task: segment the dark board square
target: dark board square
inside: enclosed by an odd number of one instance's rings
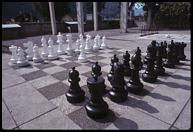
[[[50,62],[45,62],[40,65],[35,66],[40,69],[43,69],[55,66],[57,65]]]
[[[119,55],[119,54],[123,54],[123,52],[114,50],[115,51],[111,51],[108,53]]]
[[[91,56],[93,57],[88,57],[89,60],[94,60],[96,61],[101,60],[106,58],[102,56]]]
[[[43,76],[46,76],[48,74],[40,70],[37,71],[35,71],[27,74],[21,75],[21,76],[27,81],[39,78]]]
[[[91,75],[92,71],[88,71],[90,72],[88,72],[80,74],[87,77],[91,77]],[[108,73],[104,71],[102,71],[102,77],[106,77]]]
[[[89,117],[88,117],[86,112],[85,107],[83,107],[79,109],[69,114],[68,113],[68,117],[81,127],[83,129],[93,129],[97,130],[100,129],[104,129],[114,122],[114,121],[120,117],[120,115],[118,113],[114,112],[111,110],[109,110],[109,111],[106,117],[105,117],[101,119],[92,119]]]
[[[95,61],[92,62],[91,60],[90,62],[85,65],[91,67],[93,67],[91,66],[95,64]],[[97,63],[102,67],[108,65],[108,64],[100,62]]]
[[[68,79],[68,76],[69,70],[64,70],[64,71],[52,74],[53,77],[61,81]]]
[[[68,91],[69,87],[63,83],[62,82],[58,82],[51,85],[47,86],[46,86],[37,90],[49,100],[55,98],[64,94]]]
[[[99,51],[95,51],[91,53],[94,55],[100,55],[104,53]]]
[[[74,61],[78,60],[78,56],[72,56],[68,58],[65,58],[70,61]]]
[[[72,67],[76,67],[81,65],[81,64],[74,62],[70,62],[60,65],[61,66],[67,69],[71,69]]]

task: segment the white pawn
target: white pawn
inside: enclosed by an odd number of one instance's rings
[[[78,39],[77,38],[76,45],[75,53],[79,54],[80,52],[80,40]]]
[[[47,42],[44,36],[43,36],[41,40],[42,45],[40,46],[42,46],[42,50],[41,54],[43,59],[47,59],[48,55],[48,49]]]
[[[67,38],[66,42],[68,43],[66,50],[66,53],[69,55],[71,55],[73,51],[72,48],[72,38],[71,34],[67,34],[66,36]]]
[[[48,55],[48,59],[51,60],[56,60],[58,57],[56,52],[55,51],[53,43],[54,45],[54,43],[52,39],[50,38],[49,37],[48,44],[49,44],[48,49],[49,54]]]
[[[33,61],[34,63],[38,63],[43,62],[43,59],[41,58],[38,46],[35,44],[33,48],[33,54],[34,52]]]
[[[82,34],[80,34],[79,37],[80,41],[80,45],[83,45],[84,47],[84,39]]]
[[[96,38],[96,42],[99,47],[101,46],[101,42],[100,37],[97,33]]]
[[[16,64],[17,62],[17,57],[18,59],[17,54],[17,46],[11,45],[9,48],[9,49],[11,52],[12,53],[11,58],[9,64],[12,65]]]
[[[107,47],[105,40],[106,42],[106,37],[104,35],[102,38],[102,43],[100,48],[102,49],[106,49],[108,46]]]
[[[85,50],[87,53],[91,52],[91,49],[92,51],[89,41],[90,43],[89,39],[89,36],[87,36],[85,44]]]
[[[82,63],[85,62],[89,61],[88,60],[86,54],[85,54],[83,45],[80,45],[80,54],[78,58],[78,61]]]
[[[20,47],[18,47],[18,55],[17,53],[18,57],[17,64],[19,67],[28,66],[29,64],[28,60],[26,59],[28,58],[25,58],[23,49]]]
[[[64,43],[63,37],[60,32],[59,32],[57,36],[58,40],[57,38],[57,43],[59,43],[57,52],[60,56],[61,55],[65,53],[63,46],[63,41]]]
[[[100,47],[98,46],[97,41],[97,37],[95,37],[94,40],[93,50],[95,51],[99,50]]]
[[[26,56],[28,60],[32,60],[33,56],[33,42],[32,41],[28,41],[28,42],[23,44],[24,47],[27,47],[26,51],[27,55],[28,56]]]

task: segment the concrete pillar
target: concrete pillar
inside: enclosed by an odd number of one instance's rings
[[[94,21],[94,30],[97,31],[98,29],[98,13],[97,6],[97,2],[93,2],[93,15],[94,19],[93,17]]]
[[[58,34],[57,33],[56,22],[55,16],[54,3],[52,2],[48,2],[49,4],[49,8],[51,21],[52,33],[54,35]]]
[[[121,2],[121,15],[119,16],[121,16],[120,20],[120,24],[121,32],[126,33],[127,31],[127,27],[128,13],[128,2]]]
[[[83,14],[84,16],[83,11],[83,3],[81,2],[76,2],[77,14],[78,25],[78,29],[79,35],[81,32],[84,36],[84,19]]]

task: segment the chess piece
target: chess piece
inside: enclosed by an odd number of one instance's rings
[[[11,50],[12,55],[11,56],[10,63],[8,64],[12,65],[17,64],[17,58],[18,60],[17,53],[17,46],[11,45],[9,48],[10,52]]]
[[[168,45],[167,58],[167,59],[164,64],[165,67],[170,68],[175,68],[175,66],[173,58],[173,45],[174,47],[173,43],[172,43]]]
[[[80,45],[80,54],[78,58],[78,61],[82,63],[85,62],[89,61],[88,60],[86,54],[85,54],[83,45]]]
[[[114,74],[113,74],[111,82],[112,88],[109,92],[108,94],[110,99],[113,101],[119,103],[117,102],[122,102],[126,100],[127,100],[128,92],[126,87],[125,86],[124,73],[124,69],[123,64],[119,63],[120,62],[115,62],[113,65],[114,70]]]
[[[96,43],[100,49],[101,46],[101,42],[100,37],[97,33],[96,38]]]
[[[182,60],[186,60],[186,57],[184,53],[184,48],[185,48],[187,44],[186,45],[183,41],[179,46],[179,50],[180,48],[179,53],[179,59]]]
[[[99,50],[100,47],[99,46],[97,42],[97,37],[95,37],[94,40],[93,50],[95,51]]]
[[[130,80],[126,82],[126,87],[128,91],[132,93],[137,94],[141,93],[143,90],[143,85],[140,81],[139,75],[140,65],[138,64],[139,62],[137,57],[135,53],[131,58],[131,75]]]
[[[111,83],[112,77],[114,74],[114,63],[119,61],[119,60],[116,55],[115,53],[114,55],[111,59],[111,65],[110,63],[111,69],[107,76],[109,82]]]
[[[141,51],[139,47],[137,47],[137,49],[135,53],[137,58],[139,58],[136,60],[140,61],[138,63],[140,67],[140,71],[142,69],[143,65],[142,61],[141,60]]]
[[[124,55],[123,53],[123,60],[124,72],[124,76],[130,76],[131,75],[130,62],[129,64],[130,60],[130,55],[127,50]]]
[[[102,38],[102,43],[100,48],[102,49],[106,49],[107,48],[106,41],[106,37],[104,35]]]
[[[28,41],[28,42],[23,44],[24,47],[27,47],[26,51],[27,55],[28,56],[26,56],[28,60],[32,60],[33,56],[33,42],[32,41]]]
[[[163,48],[162,50],[163,46],[163,43],[162,43],[157,47],[157,51],[156,58],[157,56],[155,66],[155,71],[157,74],[158,75],[164,75],[165,73],[165,69],[163,67],[163,63],[162,59],[163,55]]]
[[[52,39],[51,40],[51,36],[48,41],[49,46],[48,47],[49,54],[48,55],[48,60],[56,60],[58,57],[53,45],[54,43]]]
[[[72,46],[72,35],[71,34],[67,34],[66,36],[67,38],[66,42],[68,43],[66,50],[66,52],[69,56],[70,55],[73,53]]]
[[[89,37],[87,36],[85,44],[85,52],[90,53],[92,49],[91,48],[89,41]]]
[[[17,65],[20,67],[28,66],[29,64],[28,60],[27,59],[24,55],[24,52],[22,48],[20,47],[18,47],[18,52],[17,50],[18,54],[17,53],[18,56]]]
[[[33,48],[33,52],[34,56],[33,57],[33,62],[35,63],[39,63],[43,62],[43,60],[40,55],[39,50],[37,44],[35,44]]]
[[[78,38],[76,41],[76,46],[75,53],[79,54],[80,52],[80,40]]]
[[[150,45],[147,46],[153,46],[152,47],[153,51],[152,52],[152,57],[153,61],[155,61],[156,55],[156,43],[158,43],[154,40],[153,40]],[[144,63],[145,64],[147,64],[147,60],[145,56]],[[147,47],[147,48],[148,48],[149,47]],[[147,51],[146,50],[146,52],[147,52]]]
[[[178,42],[174,42],[176,43],[173,43],[173,49],[174,47],[173,52],[173,57],[174,63],[175,65],[179,64],[180,59],[179,58],[179,46]]]
[[[166,59],[167,57],[167,42],[165,40],[163,44],[163,42],[160,43],[163,45],[163,58]]]
[[[154,69],[154,59],[155,61],[154,56],[154,47],[153,45],[149,45],[147,51],[147,58],[146,56],[147,61],[147,65],[146,69],[144,73],[142,73],[142,77],[143,81],[151,83],[155,82],[157,79],[157,75]]]
[[[92,70],[93,76],[88,78],[87,81],[87,87],[89,88],[89,92],[91,95],[90,99],[88,103],[85,107],[87,114],[90,118],[102,118],[106,116],[109,110],[108,104],[104,101],[102,97],[104,90],[104,80],[101,76],[100,78],[101,73],[101,69],[98,65],[98,63],[95,63],[95,66],[92,67]]]
[[[97,61],[92,67],[92,73],[91,74],[96,81],[99,77],[101,81],[101,86],[99,86],[103,88],[103,93],[104,95],[106,91],[105,90],[106,86],[105,83],[105,79],[101,76],[102,74],[101,70],[101,66],[97,64],[99,63]]]
[[[44,36],[41,38],[41,43],[42,43],[41,47],[42,45],[42,50],[41,54],[43,59],[47,59],[48,57],[48,49],[47,42]]]
[[[84,47],[84,39],[82,34],[79,35],[80,45],[83,45]]]
[[[79,83],[80,79],[79,77],[79,73],[76,69],[75,71],[75,67],[73,67],[71,71],[70,69],[68,82],[70,83],[70,87],[67,93],[66,94],[66,95],[68,102],[73,103],[79,103],[83,101],[84,101],[85,97],[84,94],[85,96],[85,92],[80,88]]]
[[[61,32],[59,32],[57,36],[57,43],[59,44],[58,47],[57,53],[58,55],[62,55],[65,54],[65,53],[63,45],[64,42],[63,37],[61,34]]]

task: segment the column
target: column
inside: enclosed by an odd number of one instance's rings
[[[94,30],[97,31],[98,29],[98,13],[97,6],[97,2],[93,2],[93,12],[94,16],[93,14],[94,19],[93,17],[94,23]]]
[[[52,33],[54,35],[58,34],[57,33],[56,22],[55,16],[54,3],[52,2],[48,2],[49,4],[49,8],[51,21]]]
[[[83,3],[81,2],[76,2],[77,14],[78,25],[78,29],[79,35],[81,32],[84,36],[84,23],[83,10]]]
[[[121,32],[126,33],[127,31],[127,27],[128,13],[128,6],[127,2],[121,2],[121,15],[119,16],[121,16],[120,20],[120,24]]]

